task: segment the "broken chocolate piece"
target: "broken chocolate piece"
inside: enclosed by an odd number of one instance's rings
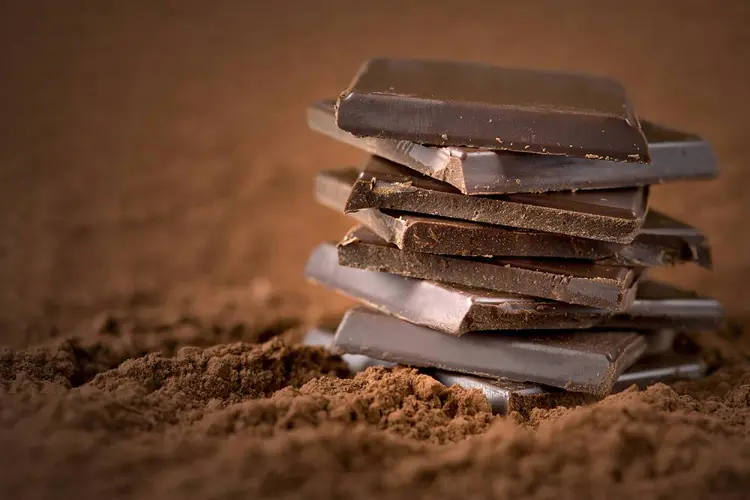
[[[421,175],[387,160],[373,156],[368,158],[364,168],[354,183],[345,207],[345,213],[372,208],[402,211],[553,233],[619,243],[629,243],[634,239],[643,223],[647,212],[648,189],[643,187],[608,190],[598,190],[536,194],[517,194],[502,196],[465,196],[452,186]]]
[[[445,255],[533,257],[538,258],[569,258],[591,260],[604,260],[610,264],[650,267],[670,265],[693,261],[702,267],[711,268],[711,252],[705,237],[695,228],[653,210],[649,210],[644,223],[633,242],[628,245],[473,222],[378,209],[364,209],[347,214],[382,238],[404,250]],[[359,175],[353,168],[320,172],[316,176],[315,195],[318,203],[343,213],[352,186]]]
[[[408,141],[439,146],[462,146],[574,157],[650,163],[648,144],[623,86],[615,80],[603,77],[565,72],[501,68],[474,63],[427,60],[400,60],[379,58],[371,60],[362,65],[349,87],[338,98],[336,110],[336,123],[338,127],[355,135]]]
[[[338,263],[338,252],[334,244],[324,243],[314,249],[305,268],[306,276],[311,280],[362,302],[372,308],[410,322],[453,335],[459,336],[471,331],[497,330],[568,329],[600,328],[647,330],[673,329],[681,331],[713,330],[719,328],[724,319],[724,311],[718,301],[686,292],[668,285],[647,280],[640,282],[634,302],[626,311],[615,313],[606,309],[596,309],[547,300],[405,277],[393,274],[343,266]]]
[[[461,338],[447,335],[357,306],[346,313],[336,332],[333,347],[342,353],[359,354],[386,361],[422,367],[429,367],[486,377],[538,383],[573,391],[604,395],[609,394],[619,375],[641,357],[647,346],[645,338],[636,332],[584,331],[558,331],[547,334],[537,332],[517,334],[505,332],[501,335],[468,334]]]
[[[435,255],[401,250],[381,239],[364,227],[359,226],[351,230],[338,245],[338,260],[342,266],[385,272],[411,277],[491,290],[545,298],[568,303],[621,311],[627,309],[632,304],[641,273],[640,269],[606,265],[574,260],[552,260],[513,258],[471,258]]]
[[[505,415],[514,411],[525,413],[534,408],[551,408],[562,405],[583,404],[597,399],[590,394],[569,392],[554,388],[531,383],[515,382],[505,379],[492,379],[433,369],[421,370],[447,386],[458,385],[466,389],[479,389],[485,394],[494,413]],[[677,380],[702,378],[706,374],[707,365],[700,357],[680,355],[673,353],[663,353],[643,358],[621,374],[611,392],[619,392],[633,385],[642,388],[657,382],[668,382]],[[348,365],[351,372],[356,373],[363,371],[370,366],[391,366],[395,364],[360,355],[345,355],[341,356]],[[330,348],[335,333],[317,328],[309,330],[303,340],[303,344],[320,346]]]
[[[653,162],[649,165],[580,158],[530,154],[461,147],[432,147],[411,142],[370,137],[357,137],[337,127],[334,114],[335,101],[320,101],[308,108],[307,117],[310,128],[342,142],[407,167],[422,174],[452,185],[465,195],[483,195],[546,192],[585,189],[607,189],[656,184],[681,180],[713,179],[718,175],[717,160],[709,143],[698,136],[663,127],[646,121],[641,121]]]

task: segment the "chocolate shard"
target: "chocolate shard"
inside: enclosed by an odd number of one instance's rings
[[[470,331],[556,329],[583,329],[595,327],[617,329],[700,331],[718,329],[724,321],[724,310],[717,300],[701,297],[665,284],[646,280],[639,284],[635,300],[626,311],[616,313],[606,309],[585,307],[548,300],[411,278],[393,274],[343,266],[338,263],[338,252],[334,244],[324,243],[315,248],[308,261],[305,270],[308,279],[359,301],[374,309],[410,322],[453,335],[460,336]]]
[[[307,109],[307,120],[311,129],[371,154],[382,157],[440,181],[453,185],[463,194],[478,195],[529,193],[586,189],[607,189],[657,184],[682,180],[701,180],[715,178],[718,174],[718,164],[710,144],[699,136],[678,131],[642,120],[642,127],[648,142],[652,160],[650,165],[571,157],[541,155],[461,147],[434,147],[408,141],[356,136],[337,127],[335,122],[334,101],[318,101]]]
[[[543,384],[568,390],[603,395],[609,394],[619,375],[641,357],[648,345],[643,336],[635,332],[619,331],[558,331],[548,334],[532,333],[492,335],[472,334],[459,338],[444,334],[360,307],[348,310],[337,330],[332,347],[342,353],[363,355],[381,360],[420,367],[437,368],[471,375]]]
[[[364,209],[377,208],[383,210],[393,210],[553,233],[618,243],[630,243],[636,236],[645,219],[648,206],[648,187],[537,194],[517,194],[501,196],[465,196],[452,186],[421,175],[387,160],[373,156],[368,158],[363,170],[354,183],[345,206],[346,213]]]
[[[685,262],[693,262],[710,269],[712,264],[710,248],[706,239],[697,229],[656,211],[649,209],[644,222],[632,244],[621,244],[555,234],[445,218],[378,209],[363,209],[347,214],[382,238],[404,250],[445,255],[529,257],[538,258],[566,258],[604,261],[610,264],[648,267],[672,265]],[[319,172],[316,177],[315,197],[319,203],[339,212],[343,212],[358,174],[353,168]]]
[[[347,267],[392,273],[404,276],[491,290],[544,298],[568,303],[621,311],[631,307],[642,270],[635,268],[603,265],[584,261],[511,258],[471,258],[435,255],[401,250],[381,239],[364,227],[359,226],[351,230],[338,245],[339,264]]]
[[[569,392],[556,388],[525,382],[515,382],[505,379],[492,379],[433,369],[422,369],[424,373],[428,374],[446,386],[458,385],[467,389],[479,389],[485,394],[494,413],[505,415],[513,411],[528,415],[532,408],[552,408],[562,405],[575,405],[597,400],[590,394]],[[707,373],[707,365],[700,357],[680,355],[672,352],[666,352],[641,359],[619,376],[611,392],[619,392],[633,385],[642,388],[657,382],[668,382],[677,380],[702,378]],[[348,355],[344,354],[343,358],[353,373],[357,373],[371,366],[391,366],[395,364],[360,355]],[[330,348],[335,334],[328,330],[316,328],[309,330],[303,340],[303,344],[320,346]]]
[[[564,72],[501,68],[466,62],[381,59],[369,60],[362,66],[348,88],[338,98],[336,110],[336,123],[338,127],[357,136],[377,137],[440,146],[464,146],[531,153],[646,163],[650,162],[648,144],[623,86],[610,78]]]

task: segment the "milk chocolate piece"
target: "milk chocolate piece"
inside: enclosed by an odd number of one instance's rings
[[[585,189],[606,189],[656,184],[681,180],[695,180],[712,179],[718,175],[717,160],[709,143],[700,137],[645,121],[641,122],[649,144],[652,160],[650,165],[558,156],[549,156],[463,147],[437,147],[418,144],[414,142],[355,136],[337,127],[334,115],[334,101],[319,101],[308,108],[307,118],[310,128],[341,142],[407,167],[422,174],[452,185],[465,195],[483,195],[546,192]]]
[[[355,135],[408,141],[439,146],[462,146],[553,155],[649,163],[648,144],[623,86],[610,78],[564,72],[501,68],[466,62],[373,59],[363,64],[348,89],[342,92],[337,102],[336,123],[338,127]]]
[[[486,396],[494,413],[505,415],[511,412],[517,412],[526,415],[534,408],[553,408],[559,406],[573,406],[595,401],[595,397],[587,394],[562,391],[558,389],[530,383],[521,383],[508,380],[495,380],[438,370],[428,370],[427,373],[446,386],[458,385],[467,389],[480,389]],[[613,393],[622,391],[633,385],[643,388],[658,382],[663,383],[687,379],[698,379],[704,377],[707,371],[706,363],[699,356],[685,356],[672,353],[644,357],[620,375],[612,389]]]
[[[621,311],[630,307],[634,298],[641,272],[635,268],[611,266],[576,260],[552,260],[513,258],[471,258],[435,255],[401,250],[381,239],[364,227],[359,226],[351,230],[338,245],[339,264],[348,267],[393,273],[404,276],[491,290],[544,298],[568,303]]]
[[[621,244],[473,222],[378,209],[364,209],[347,214],[382,238],[405,250],[446,255],[569,258],[591,260],[604,260],[611,264],[649,267],[671,265],[683,262],[695,262],[702,267],[711,268],[711,252],[705,237],[696,229],[652,209],[648,211],[645,221],[634,241],[629,244]],[[358,173],[354,168],[319,172],[316,177],[315,195],[318,202],[342,213]]]
[[[648,188],[645,187],[536,194],[517,194],[501,196],[465,196],[452,186],[421,175],[406,168],[384,159],[373,156],[368,158],[363,170],[353,185],[345,207],[345,213],[372,208],[402,211],[553,233],[619,243],[629,243],[634,239],[643,223],[647,212]]]
[[[645,338],[636,332],[582,331],[557,331],[551,334],[532,333],[492,335],[468,334],[461,338],[447,335],[360,307],[348,310],[337,330],[333,344],[336,350],[349,354],[359,354],[386,361],[415,366],[436,368],[478,376],[537,383],[574,391],[604,395],[609,393],[621,373],[641,357],[647,346]]]
[[[410,322],[453,335],[459,336],[471,331],[496,330],[581,329],[596,327],[616,329],[623,328],[642,330],[675,329],[681,331],[716,330],[724,321],[724,312],[718,301],[683,291],[665,284],[644,280],[639,284],[635,300],[629,309],[621,313],[547,300],[411,278],[388,273],[353,268],[339,265],[336,246],[325,242],[314,249],[306,265],[305,275],[313,281],[362,302],[372,308]]]

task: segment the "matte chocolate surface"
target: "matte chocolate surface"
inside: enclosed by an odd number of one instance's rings
[[[629,308],[635,296],[641,269],[606,265],[574,260],[552,260],[513,258],[471,258],[436,255],[401,250],[378,237],[366,228],[359,226],[350,231],[338,245],[338,262],[343,266],[391,273],[409,277],[431,280],[484,289],[550,299],[563,302],[620,311]]]
[[[557,331],[553,334],[492,335],[472,334],[459,338],[447,335],[363,308],[358,307],[346,313],[336,332],[333,347],[343,353],[364,355],[386,361],[416,366],[443,369],[472,375],[543,384],[568,390],[604,395],[610,392],[620,374],[642,356],[647,346],[644,336],[631,332]]]
[[[536,194],[517,194],[501,196],[465,196],[454,187],[422,175],[382,158],[371,156],[354,183],[344,212],[373,208],[402,211],[553,233],[619,243],[630,243],[636,236],[645,219],[648,200],[648,188],[627,188],[612,190],[598,190]]]
[[[447,386],[458,385],[467,389],[480,389],[488,399],[494,413],[505,415],[513,411],[525,413],[536,407],[550,408],[565,404],[582,404],[595,397],[584,393],[572,393],[543,385],[499,379],[491,379],[435,369],[422,369],[426,373]],[[611,392],[619,392],[633,385],[643,388],[657,382],[666,382],[683,379],[696,379],[705,376],[707,369],[705,362],[698,356],[685,356],[672,353],[665,353],[642,358],[618,377]],[[371,366],[391,366],[395,364],[360,355],[343,354],[342,358],[347,364],[351,372],[358,373]],[[315,328],[308,331],[303,340],[303,344],[330,348],[335,334],[327,330]]]
[[[343,266],[338,263],[338,252],[334,244],[324,243],[315,248],[307,262],[305,273],[309,279],[359,301],[377,310],[413,323],[458,336],[471,331],[552,329],[621,328],[644,330],[675,329],[681,331],[714,330],[724,321],[724,312],[717,300],[697,296],[667,285],[651,281],[643,281],[639,284],[636,297],[630,308],[621,313],[541,299],[405,277],[393,274]]]
[[[335,121],[338,127],[355,135],[401,140],[440,146],[462,146],[543,154],[650,163],[648,144],[623,86],[610,78],[564,72],[501,68],[474,63],[425,60],[381,59],[369,60],[361,67],[349,87],[338,97]]]
[[[319,101],[307,109],[308,125],[314,130],[374,155],[380,156],[428,176],[452,185],[464,194],[481,195],[559,191],[583,189],[606,189],[647,185],[682,180],[712,179],[718,175],[717,161],[710,144],[698,136],[663,127],[646,121],[641,122],[648,142],[652,160],[651,165],[559,156],[549,156],[463,147],[437,147],[418,144],[413,142],[369,137],[358,137],[337,127],[335,122],[334,101]]]
[[[697,229],[650,209],[644,223],[635,239],[628,245],[473,222],[378,209],[365,209],[347,214],[382,238],[404,250],[445,255],[568,258],[591,260],[605,260],[611,264],[649,267],[671,265],[683,262],[695,262],[706,269],[711,267],[711,254],[707,240]],[[342,213],[358,173],[354,168],[319,172],[316,177],[315,195],[318,202]]]

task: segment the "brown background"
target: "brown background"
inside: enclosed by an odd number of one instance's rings
[[[666,272],[678,282],[718,296],[734,313],[749,310],[743,289],[750,278],[747,182],[750,64],[749,4],[743,1],[531,2],[303,1],[126,1],[4,1],[0,6],[0,272],[0,311],[8,344],[34,340],[51,324],[62,325],[139,293],[157,297],[181,287],[248,286],[254,278],[268,279],[281,293],[301,289],[318,306],[340,311],[344,302],[302,283],[303,262],[316,241],[338,238],[350,224],[346,219],[312,204],[311,179],[316,170],[360,161],[359,152],[307,131],[304,114],[307,103],[342,91],[363,59],[378,55],[467,59],[504,65],[583,70],[617,77],[627,85],[642,116],[704,135],[713,145],[722,164],[720,181],[663,186],[654,190],[653,205],[704,229],[715,248],[716,269],[712,274],[685,269]]]

